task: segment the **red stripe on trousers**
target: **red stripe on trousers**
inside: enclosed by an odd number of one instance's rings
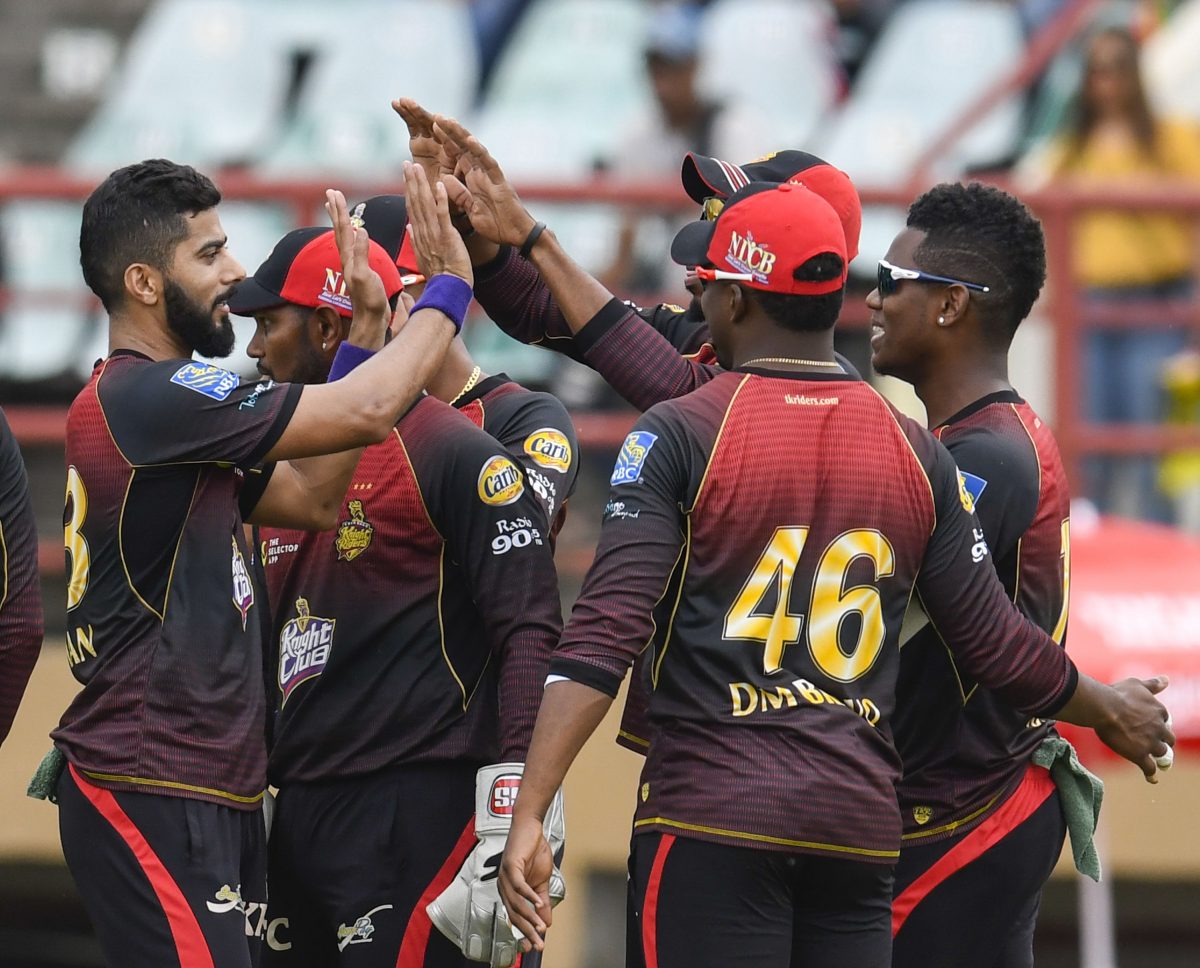
[[[433,924],[425,908],[449,886],[474,847],[475,841],[474,817],[472,817],[446,860],[420,897],[410,916],[396,962],[396,968],[422,968]]]
[[[118,803],[110,791],[93,786],[81,777],[73,765],[68,765],[72,778],[83,795],[111,825],[133,853],[143,872],[147,877],[165,915],[180,962],[180,968],[214,968],[213,957],[194,913],[176,882],[140,831]]]
[[[940,884],[983,854],[1031,816],[1054,792],[1055,786],[1047,769],[1030,765],[1017,789],[1000,808],[945,854],[932,866],[894,898],[892,906],[892,936],[896,936],[912,912],[923,899]]]
[[[642,915],[642,937],[646,968],[658,968],[657,949],[657,909],[663,869],[667,855],[676,840],[675,835],[663,835],[656,852],[647,886]]]

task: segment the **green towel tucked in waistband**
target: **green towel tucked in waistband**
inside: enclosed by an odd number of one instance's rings
[[[1101,880],[1101,865],[1094,841],[1094,836],[1102,802],[1104,787],[1103,782],[1082,765],[1073,746],[1061,736],[1049,735],[1033,754],[1031,762],[1048,770],[1059,793],[1070,838],[1074,862],[1077,870],[1097,882]]]
[[[46,800],[57,804],[57,795],[56,791],[59,778],[67,763],[65,756],[57,747],[52,747],[51,751],[42,760],[30,781],[26,791],[28,797]]]

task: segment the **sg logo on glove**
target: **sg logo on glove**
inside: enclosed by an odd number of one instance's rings
[[[489,812],[495,817],[511,818],[521,783],[521,776],[517,774],[509,774],[497,777],[493,783],[489,798]]]

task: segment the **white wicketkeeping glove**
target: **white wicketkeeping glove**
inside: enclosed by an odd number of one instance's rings
[[[523,772],[523,763],[505,763],[482,768],[477,772],[475,831],[478,842],[449,887],[428,905],[426,910],[433,924],[471,960],[490,963],[493,968],[510,968],[519,953],[519,934],[514,932],[499,892],[499,869]],[[546,815],[543,829],[555,861],[549,887],[551,905],[557,905],[565,896],[565,884],[559,869],[565,841],[565,824],[562,793],[559,789]]]

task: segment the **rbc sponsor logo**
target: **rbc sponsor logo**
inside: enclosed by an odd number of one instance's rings
[[[489,811],[493,816],[502,817],[511,817],[520,788],[521,780],[520,775],[506,775],[498,777],[494,782],[489,798]]]
[[[572,452],[569,441],[564,434],[553,428],[542,428],[525,439],[524,450],[539,466],[565,474],[571,466]]]
[[[504,456],[498,455],[491,458],[484,464],[478,479],[478,495],[485,504],[496,506],[504,506],[515,502],[523,494],[524,486],[520,471],[510,459]]]
[[[171,382],[219,401],[224,401],[240,383],[240,378],[234,373],[213,365],[192,362],[184,364],[171,378]]]
[[[305,599],[299,598],[296,603],[297,617],[286,623],[280,634],[280,656],[278,681],[282,694],[282,703],[286,703],[292,691],[301,683],[322,673],[331,651],[336,621],[311,615],[309,604]]]
[[[622,446],[613,471],[610,483],[616,485],[633,483],[639,480],[647,456],[658,438],[657,435],[642,431],[634,431],[628,435]]]

